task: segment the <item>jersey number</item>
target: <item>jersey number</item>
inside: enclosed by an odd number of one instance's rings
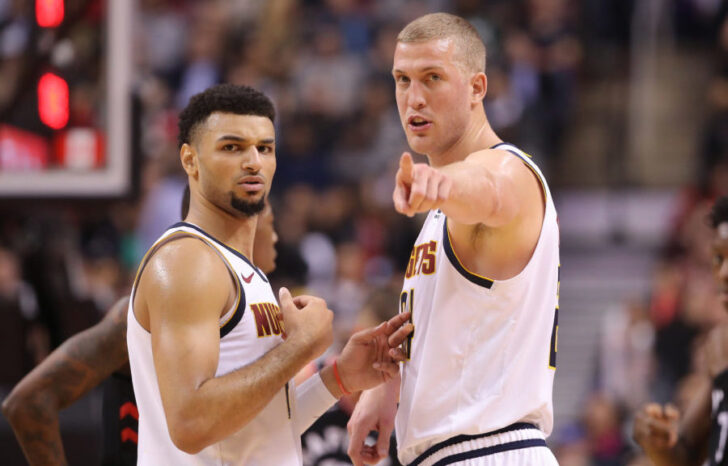
[[[549,368],[556,369],[556,359],[558,343],[558,314],[559,308],[558,301],[559,303],[560,285],[560,266],[559,264],[557,275],[557,304],[555,309],[553,326],[552,330],[550,346],[549,363]]]
[[[556,366],[556,360],[558,340],[558,307],[555,310],[553,327],[551,337],[550,349],[549,362],[549,367],[555,370]]]
[[[400,313],[409,312],[411,313],[409,321],[414,325],[413,317],[413,311],[414,289],[410,289],[409,292],[403,291],[400,297]],[[412,340],[415,332],[413,328],[413,331],[411,332],[403,343],[403,349],[406,355],[407,360],[411,359]]]
[[[723,460],[726,441],[726,437],[728,433],[728,412],[720,412],[717,416],[717,420],[721,428],[720,433],[719,443],[716,450],[715,456],[715,460],[716,464],[720,464]]]

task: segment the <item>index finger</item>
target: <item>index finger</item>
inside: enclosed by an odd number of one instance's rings
[[[411,154],[405,151],[400,158],[399,164],[401,179],[404,183],[411,183],[413,178],[413,167],[414,163]]]
[[[384,327],[384,331],[385,335],[390,336],[409,320],[411,316],[411,312],[407,312],[401,313],[389,319]]]
[[[399,347],[406,338],[411,334],[414,329],[414,325],[407,323],[409,324],[404,325],[391,335],[388,339],[388,344],[390,348],[395,348]]]

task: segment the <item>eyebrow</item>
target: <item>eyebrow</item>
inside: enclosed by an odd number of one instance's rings
[[[218,142],[223,141],[227,141],[246,142],[249,140],[240,136],[232,135],[223,135],[217,139]],[[258,144],[274,144],[276,139],[271,138],[267,138],[259,141]]]
[[[433,70],[444,70],[444,67],[443,67],[439,65],[432,65],[434,66],[429,66],[416,70],[415,71],[415,72],[419,72],[421,73]],[[406,74],[406,72],[396,68],[392,70],[393,73],[397,73]]]

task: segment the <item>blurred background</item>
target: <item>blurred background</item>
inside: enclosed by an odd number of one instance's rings
[[[643,464],[630,438],[632,412],[646,400],[673,401],[682,408],[691,391],[691,372],[704,363],[692,354],[709,329],[726,319],[710,275],[709,232],[705,218],[712,200],[728,191],[728,3],[721,0],[65,0],[0,0],[0,337],[4,356],[0,368],[0,399],[28,371],[66,338],[97,322],[114,301],[127,293],[142,253],[167,226],[177,221],[185,180],[176,152],[176,117],[191,96],[218,82],[246,83],[267,93],[277,105],[278,169],[271,197],[278,234],[278,269],[270,276],[275,288],[284,285],[323,296],[334,311],[338,345],[358,326],[395,312],[397,303],[382,298],[396,295],[421,220],[397,216],[390,202],[397,159],[407,145],[396,111],[391,66],[396,34],[405,23],[427,12],[446,11],[466,17],[477,27],[488,49],[486,113],[499,136],[531,153],[547,175],[560,216],[562,269],[558,367],[554,396],[556,424],[549,441],[562,465]],[[101,428],[100,392],[95,391],[64,413],[60,420],[70,464],[98,463]],[[7,421],[0,416],[0,444],[5,464],[24,464]]]

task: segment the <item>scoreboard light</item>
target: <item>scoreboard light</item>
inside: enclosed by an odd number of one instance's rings
[[[30,80],[11,105],[8,121],[0,121],[0,199],[75,198],[81,199],[114,198],[127,195],[137,189],[131,168],[132,122],[132,45],[134,0],[90,0],[73,2],[66,0],[21,0],[20,4],[34,8],[23,13],[37,33],[29,38],[28,55],[24,60]],[[85,31],[104,52],[85,66],[78,66],[73,55],[73,39],[78,31]],[[99,100],[87,101],[84,95],[75,96],[77,83],[88,83],[99,91]],[[93,106],[93,118],[74,118],[74,103],[77,97],[83,100],[84,110],[87,104]],[[1,6],[9,0],[0,0]]]
[[[38,110],[41,121],[50,128],[58,130],[66,126],[69,118],[69,89],[66,81],[62,78],[49,72],[42,75],[38,84]]]
[[[36,19],[39,26],[46,28],[51,28],[59,26],[62,22],[64,18],[64,0],[36,0]]]

